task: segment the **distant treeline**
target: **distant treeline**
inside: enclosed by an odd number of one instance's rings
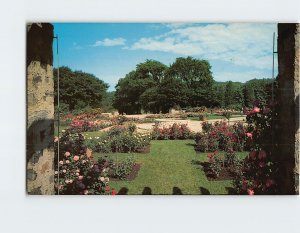
[[[180,57],[171,65],[167,66],[158,61],[152,60],[148,60],[137,65],[135,69],[119,80],[115,92],[107,92],[109,85],[91,74],[80,71],[73,71],[67,67],[60,67],[60,96],[61,110],[65,112],[72,111],[78,111],[99,108],[104,112],[110,112],[116,109],[121,113],[132,114],[137,114],[143,112],[160,113],[158,112],[167,113],[171,107],[183,108],[196,107],[202,106],[240,109],[244,106],[251,107],[254,100],[257,99],[264,102],[270,93],[269,87],[272,81],[271,79],[253,79],[245,83],[228,81],[229,82],[216,82],[213,78],[209,61],[196,59],[190,57],[184,58]],[[57,81],[56,70],[54,70],[55,86],[55,90],[57,90]],[[57,101],[57,91],[55,91],[55,104]]]

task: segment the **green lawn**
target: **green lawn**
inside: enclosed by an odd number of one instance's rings
[[[119,153],[111,154],[107,154],[109,157],[120,160],[132,156],[137,162],[142,164],[141,168],[136,178],[131,181],[111,181],[109,185],[117,190],[121,190],[128,194],[141,194],[147,190],[149,193],[150,189],[152,194],[171,194],[175,193],[190,194],[228,194],[228,192],[232,187],[232,183],[230,180],[224,181],[208,181],[204,173],[201,168],[197,163],[207,160],[206,153],[196,153],[193,146],[194,140],[165,140],[160,141],[151,141],[151,152],[148,154],[139,154],[135,153],[129,154]],[[95,153],[93,154],[96,159],[103,155]],[[239,156],[244,157],[246,153],[240,153]]]
[[[207,117],[206,121],[207,120],[215,120],[217,119],[223,120],[227,119],[223,116],[222,116],[215,114],[208,114]],[[188,117],[188,119],[196,121],[199,121],[199,117],[195,116],[193,117]],[[232,115],[230,118],[230,119],[243,116],[244,115]]]

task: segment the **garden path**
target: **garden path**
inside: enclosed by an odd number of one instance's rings
[[[188,127],[194,132],[201,132],[202,130],[201,121],[189,120],[179,120],[164,118],[166,119],[158,119],[155,121],[159,122],[160,126],[163,127],[163,126],[168,127],[174,124],[174,123],[183,124],[187,124]],[[139,132],[151,131],[155,123],[145,123],[141,124],[137,124],[137,128]],[[245,117],[237,117],[230,120],[229,124],[233,124],[237,122],[244,122],[246,121]],[[211,120],[207,120],[207,122],[212,123],[218,121],[220,121],[220,119],[213,119]]]

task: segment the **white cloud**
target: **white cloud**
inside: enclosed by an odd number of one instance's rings
[[[258,68],[259,69],[270,69],[272,62],[272,42],[273,32],[276,32],[276,24],[255,24],[235,23],[233,24],[210,24],[206,25],[192,24],[176,24],[169,26],[170,31],[162,35],[159,35],[155,37],[143,38],[140,39],[132,45],[129,49],[136,50],[140,49],[145,50],[169,52],[186,56],[199,56],[205,59],[212,59],[226,61],[238,65]]]
[[[94,47],[101,46],[116,46],[125,45],[126,40],[123,38],[115,38],[111,39],[109,38],[105,38],[105,39],[97,41],[93,44]]]

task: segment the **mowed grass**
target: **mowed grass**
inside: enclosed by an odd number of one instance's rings
[[[225,117],[217,114],[208,114],[207,117],[206,121],[207,120],[216,120],[218,119],[223,120],[227,119]],[[189,120],[199,121],[199,117],[195,116],[193,117],[188,117]],[[230,118],[242,117],[244,115],[232,115]]]
[[[232,188],[232,181],[228,180],[224,181],[208,181],[202,168],[199,164],[200,162],[207,161],[207,153],[196,153],[193,146],[194,140],[163,140],[161,141],[151,141],[151,151],[147,154],[139,154],[135,153],[129,154],[122,153],[106,154],[109,157],[120,161],[128,157],[133,157],[137,163],[141,163],[142,165],[136,178],[131,181],[111,181],[109,185],[117,190],[126,190],[126,194],[131,194],[138,195],[150,190],[152,194],[227,194]],[[105,154],[94,153],[95,160]],[[246,153],[240,153],[238,157],[245,157]]]

